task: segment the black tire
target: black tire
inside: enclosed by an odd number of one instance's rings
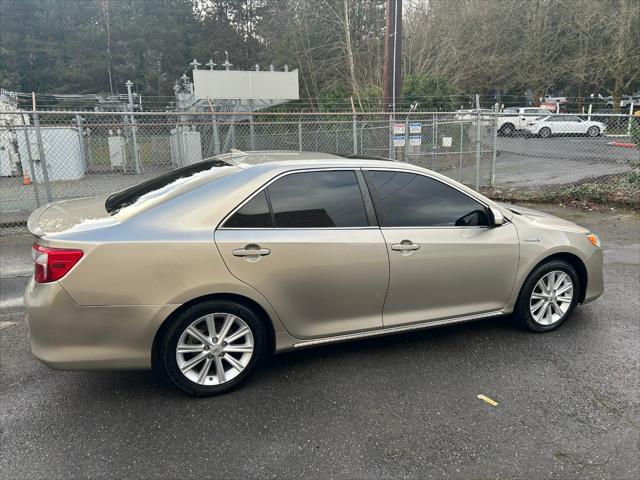
[[[564,323],[574,310],[577,304],[581,287],[579,278],[573,266],[564,260],[554,259],[537,266],[527,278],[522,287],[514,310],[514,317],[523,328],[533,332],[545,332],[553,330],[557,328]],[[543,325],[537,322],[533,317],[530,307],[531,296],[536,285],[539,280],[552,271],[560,271],[565,273],[570,277],[573,284],[573,297],[569,307],[560,319],[549,325]]]
[[[270,350],[270,338],[265,319],[256,312],[242,304],[231,301],[225,301],[211,300],[200,303],[191,307],[183,312],[174,319],[158,340],[156,345],[157,349],[154,361],[154,370],[162,377],[186,393],[196,396],[213,396],[229,392],[244,383],[269,354]],[[180,370],[176,356],[176,348],[181,335],[195,320],[212,313],[229,313],[241,319],[249,328],[253,337],[253,353],[246,367],[234,378],[225,383],[218,385],[202,385],[188,379]]]
[[[507,136],[507,137],[511,136],[515,133],[515,129],[514,125],[510,123],[506,123],[500,128],[499,133],[503,136]]]
[[[587,131],[587,135],[590,137],[596,137],[600,135],[600,129],[596,126],[591,126]]]
[[[539,137],[544,138],[549,138],[551,135],[551,129],[548,127],[544,127],[540,129],[538,133]]]

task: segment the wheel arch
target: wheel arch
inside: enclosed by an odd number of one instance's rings
[[[172,323],[172,321],[185,311],[193,306],[206,301],[232,301],[243,305],[252,310],[261,317],[266,324],[269,337],[269,348],[272,353],[275,349],[275,332],[272,319],[267,312],[259,303],[252,299],[243,295],[231,293],[218,293],[214,294],[208,294],[199,296],[188,301],[179,306],[169,314],[165,320],[161,323],[155,334],[152,345],[152,365],[156,364],[159,342]]]
[[[501,132],[510,127],[511,129],[515,130],[515,125],[514,123],[510,121],[506,121],[500,126],[499,131]]]
[[[557,252],[545,257],[539,261],[530,269],[525,278],[528,278],[531,273],[538,267],[543,264],[556,259],[565,261],[571,265],[575,269],[579,279],[580,284],[580,288],[578,300],[578,303],[583,303],[587,291],[588,275],[586,266],[582,259],[578,256],[569,252]]]

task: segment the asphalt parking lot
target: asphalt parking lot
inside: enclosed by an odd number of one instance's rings
[[[31,270],[28,237],[0,237],[0,309],[0,477],[5,478],[371,478],[640,478],[640,401],[640,214],[610,211],[601,213],[546,206],[535,206],[588,227],[602,236],[605,247],[605,294],[596,302],[580,307],[561,329],[547,334],[530,334],[518,329],[507,319],[498,319],[283,354],[273,358],[244,388],[217,398],[193,399],[157,383],[149,372],[63,372],[49,370],[31,357],[20,297]],[[476,397],[481,393],[499,402],[495,408]]]

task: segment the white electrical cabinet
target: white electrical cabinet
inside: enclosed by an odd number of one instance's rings
[[[188,129],[175,129],[171,131],[170,140],[171,161],[175,167],[179,167],[195,163],[203,159],[202,153],[201,138],[200,132]]]
[[[109,156],[112,170],[115,169],[124,169],[126,166],[126,159],[125,138],[119,135],[108,137]]]
[[[69,127],[52,127],[42,126],[40,129],[44,156],[46,160],[46,167],[49,181],[75,180],[84,177],[85,171],[78,129]],[[34,164],[35,176],[32,180],[38,183],[44,182],[43,161],[40,157],[35,128],[27,126],[26,130],[28,134],[32,159]],[[24,134],[18,134],[18,151],[24,172],[31,174],[28,151]]]
[[[6,177],[12,175],[12,167],[10,155],[9,150],[10,146],[0,141],[0,176]]]

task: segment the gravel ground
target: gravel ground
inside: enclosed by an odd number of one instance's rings
[[[0,323],[0,478],[7,478],[331,478],[560,478],[564,479],[639,478],[640,404],[639,298],[640,294],[640,216],[632,213],[602,213],[538,206],[542,209],[580,223],[601,234],[605,245],[605,294],[596,302],[580,307],[561,329],[547,334],[531,334],[517,329],[508,318],[486,321],[283,354],[275,357],[242,389],[220,397],[195,400],[157,383],[149,372],[63,372],[49,370],[31,357],[20,298],[30,272],[29,237],[1,238]],[[481,393],[499,402],[495,408],[476,398]]]

